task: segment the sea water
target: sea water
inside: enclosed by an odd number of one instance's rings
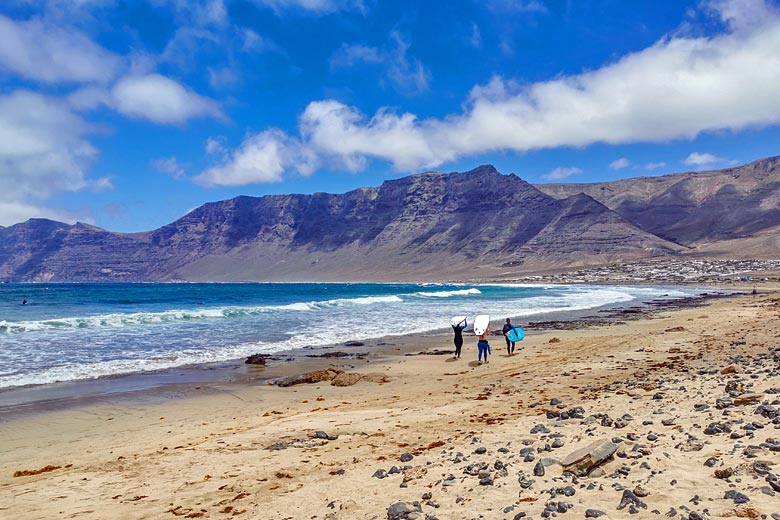
[[[573,311],[659,298],[680,298],[697,292],[687,288],[570,285],[468,284],[257,284],[0,284],[0,388],[42,384],[169,369],[182,366],[239,359],[255,353],[278,353],[393,335],[423,333],[448,327],[451,316],[489,314],[495,321],[510,316],[522,318],[557,311]]]

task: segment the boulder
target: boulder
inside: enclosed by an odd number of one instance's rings
[[[612,459],[617,449],[617,445],[609,440],[603,439],[592,443],[569,454],[561,463],[564,472],[568,472],[582,477],[587,476],[594,469],[600,465]]]
[[[285,378],[278,381],[277,385],[281,387],[287,387],[302,384],[306,384],[317,383],[325,381],[331,381],[344,371],[333,367],[325,370],[316,370],[295,376]]]
[[[264,354],[255,354],[250,356],[245,360],[245,364],[259,365],[264,366],[266,362],[271,356]]]
[[[337,375],[331,382],[331,385],[341,387],[351,386],[355,384],[361,380],[361,375],[356,373],[346,373],[346,372]]]

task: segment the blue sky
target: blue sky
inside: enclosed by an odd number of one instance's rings
[[[205,202],[238,196],[282,193],[341,192],[422,171],[462,171],[487,163],[531,182],[587,182],[725,167],[780,153],[780,8],[775,0],[631,1],[454,0],[450,2],[350,0],[8,0],[0,10],[0,226],[40,216],[71,222],[79,220],[117,231],[143,231],[164,225]]]

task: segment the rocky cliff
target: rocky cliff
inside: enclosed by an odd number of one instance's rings
[[[708,247],[716,242],[760,236],[780,226],[780,157],[772,157],[737,167],[714,171],[691,172],[655,177],[642,177],[602,183],[584,184],[548,184],[535,186],[540,190],[559,199],[564,199],[578,193],[584,193],[602,203],[642,229],[670,241],[687,246]]]
[[[67,225],[38,218],[0,230],[0,279],[17,281],[274,280],[417,280],[494,277],[517,272],[563,266],[576,266],[679,253],[683,248],[642,228],[586,193],[551,196],[513,175],[502,175],[489,165],[464,173],[428,173],[385,182],[381,187],[357,189],[342,195],[327,194],[244,197],[206,204],[171,224],[150,232],[133,234],[114,233],[83,224]]]

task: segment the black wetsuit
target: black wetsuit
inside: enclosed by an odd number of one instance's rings
[[[513,354],[515,347],[515,342],[511,342],[507,337],[507,333],[513,329],[514,329],[514,326],[510,324],[505,324],[503,327],[503,333],[505,337],[507,348],[508,354]]]
[[[454,334],[455,356],[456,358],[460,358],[461,354],[462,344],[463,346],[462,327],[459,325],[453,325]]]

